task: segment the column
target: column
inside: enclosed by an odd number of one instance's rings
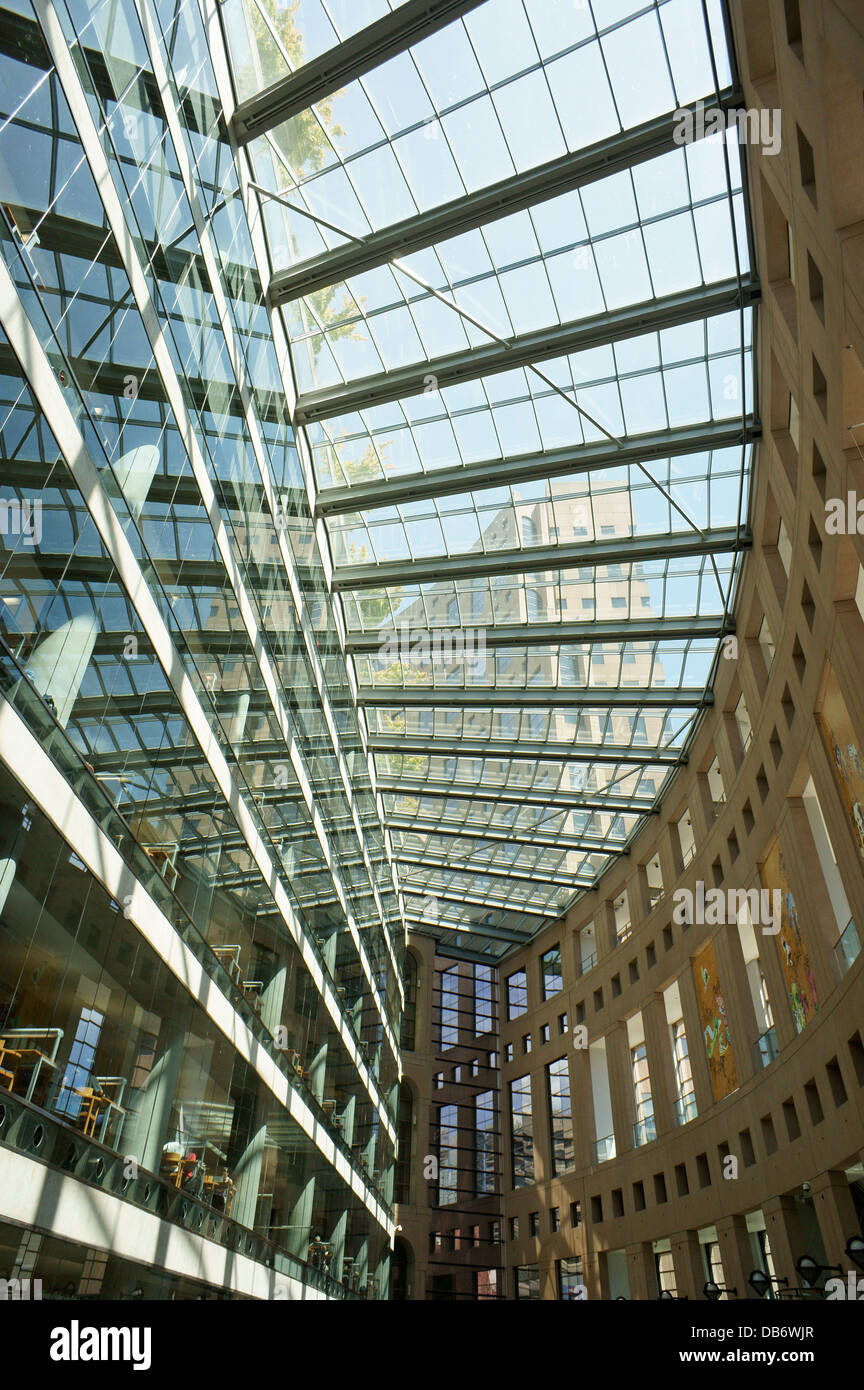
[[[539,1265],[538,1272],[540,1287],[540,1300],[545,1301],[554,1301],[558,1300],[557,1271],[555,1259],[551,1258],[547,1263]]]
[[[52,710],[61,728],[66,727],[89,664],[99,631],[99,622],[95,614],[80,614],[46,636],[33,651],[25,667],[29,679]]]
[[[836,856],[839,873],[856,924],[864,924],[864,876],[862,872],[862,860],[843,800],[832,770],[831,762],[820,731],[816,730],[808,748],[808,760],[813,781],[833,850]]]
[[[801,935],[806,946],[817,988],[817,999],[822,1000],[834,986],[835,978],[832,962],[833,946],[840,933],[822,872],[818,855],[802,798],[787,800],[788,811],[780,828],[781,845],[796,900],[800,905],[799,920]]]
[[[551,1180],[553,1174],[550,1103],[545,1066],[532,1074],[532,1096],[535,1162],[535,1181],[540,1182]]]
[[[760,688],[752,657],[752,647],[759,644],[753,638],[749,639],[739,635],[739,659],[737,667],[737,673],[750,717],[755,729],[757,713],[763,703],[763,693]]]
[[[232,1207],[232,1219],[254,1230],[261,1174],[267,1142],[267,1128],[264,1124],[254,1132],[233,1169],[233,1177],[236,1187],[234,1201]]]
[[[591,1081],[589,1048],[570,1048],[569,1069],[571,1089],[571,1106],[574,1140],[574,1161],[579,1171],[589,1166],[593,1160],[594,1145],[596,1138],[594,1118],[593,1091]]]
[[[308,1247],[312,1234],[312,1221],[315,1191],[315,1179],[314,1175],[306,1180],[300,1191],[299,1195],[291,1208],[285,1244],[289,1251],[306,1261]],[[323,1237],[324,1232],[317,1232]]]
[[[733,1052],[738,1083],[742,1086],[755,1072],[755,1044],[760,1032],[753,1005],[737,924],[720,928],[713,938],[721,991],[728,1013]]]
[[[627,1267],[631,1299],[645,1301],[657,1298],[655,1264],[651,1242],[640,1242],[626,1247]]]
[[[5,807],[0,813],[0,914],[4,909],[15,878],[18,858],[26,841],[26,833],[25,822],[19,814],[13,814]]]
[[[355,1120],[356,1097],[352,1095],[342,1112],[341,1116],[342,1122],[342,1135],[346,1143],[349,1147],[353,1145]]]
[[[777,1042],[781,1050],[790,1044],[797,1035],[792,1013],[787,983],[776,937],[763,933],[761,925],[754,925],[760,966],[765,978]]]
[[[859,1234],[859,1223],[846,1174],[841,1170],[830,1170],[821,1174],[811,1182],[811,1194],[825,1250],[826,1263],[841,1265],[844,1272],[850,1267],[850,1260],[845,1254],[845,1245],[850,1236]]]
[[[163,1145],[172,1137],[169,1126],[179,1076],[184,1056],[185,1028],[175,1020],[170,1018],[163,1021],[158,1040],[153,1064],[142,1086],[129,1094],[127,1098],[129,1109],[125,1122],[123,1148],[129,1156],[136,1158],[143,1168],[159,1173]]]
[[[674,1107],[677,1091],[671,1044],[663,995],[656,992],[651,994],[642,1006],[646,1048],[653,1103],[655,1127],[658,1136],[667,1133],[675,1127]]]
[[[275,1034],[282,1020],[283,1005],[288,972],[287,966],[282,966],[273,976],[262,991],[260,998],[260,1015],[263,1022],[271,1034]]]
[[[782,1194],[763,1203],[762,1208],[766,1224],[767,1235],[776,1274],[779,1278],[788,1278],[790,1287],[797,1286],[800,1281],[795,1266],[796,1260],[806,1251],[805,1244],[793,1198]]]
[[[644,871],[637,867],[632,874],[627,877],[625,884],[626,895],[630,920],[631,932],[635,935],[647,916],[647,890]]]
[[[680,858],[680,850],[677,858],[674,850],[671,836],[672,831],[668,823],[661,831],[657,840],[657,850],[659,854],[664,896],[670,896],[679,876],[678,858]]]
[[[738,1214],[717,1219],[716,1226],[725,1286],[736,1289],[738,1299],[749,1296],[747,1281],[754,1268],[754,1260],[750,1237],[744,1216]]]
[[[239,753],[243,743],[251,696],[248,690],[238,691],[236,707],[231,722],[229,734],[230,745],[235,755]]]
[[[721,773],[728,797],[732,786],[736,778],[740,759],[740,737],[736,720],[733,712],[724,712],[715,727],[714,744]]]
[[[348,1212],[346,1208],[339,1216],[329,1237],[333,1252],[330,1264],[330,1272],[333,1278],[337,1280],[342,1278],[344,1255],[348,1221]]]
[[[626,1024],[622,1022],[613,1027],[605,1036],[611,1107],[617,1155],[632,1150],[634,1143],[635,1105],[630,1054]]]
[[[693,784],[693,792],[688,803],[691,817],[691,822],[697,853],[703,849],[708,834],[714,823],[714,812],[707,775],[703,773],[698,773]]]
[[[693,960],[689,958],[684,972],[678,978],[678,982],[697,1108],[700,1115],[708,1111],[715,1103],[705,1044],[704,1032],[693,973]]]
[[[586,1246],[583,1256],[583,1279],[588,1301],[601,1300],[606,1296],[603,1290],[603,1279],[601,1275],[600,1260],[600,1252],[596,1250],[592,1239],[590,1249]]]
[[[852,723],[859,736],[864,730],[864,653],[861,640],[861,617],[854,599],[852,598],[833,604],[835,640],[832,663]]]
[[[615,917],[612,901],[603,900],[595,917],[595,937],[598,960],[603,959],[614,951],[617,945]]]
[[[352,1287],[362,1293],[366,1287],[368,1276],[369,1247],[368,1238],[364,1238],[360,1244],[354,1257],[352,1269]]]
[[[306,1069],[306,1080],[310,1088],[319,1101],[323,1101],[325,1087],[328,1051],[328,1043],[326,1035],[324,1040],[319,1046]]]
[[[133,516],[138,520],[144,507],[155,473],[160,461],[160,451],[155,445],[142,445],[125,452],[113,465],[113,470],[117,483],[121,489],[128,507]],[[111,491],[111,480],[106,478],[107,487]]]
[[[670,1242],[676,1278],[676,1292],[678,1297],[686,1297],[691,1300],[702,1299],[704,1286],[707,1281],[706,1269],[697,1232],[692,1229],[671,1236]]]

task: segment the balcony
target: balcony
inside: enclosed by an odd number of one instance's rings
[[[0,1144],[38,1161],[46,1183],[45,1170],[51,1170],[53,1182],[72,1177],[85,1184],[79,1201],[89,1189],[102,1189],[137,1210],[181,1228],[222,1249],[226,1270],[241,1256],[275,1271],[277,1278],[281,1274],[322,1292],[332,1299],[351,1299],[361,1296],[355,1282],[346,1285],[328,1273],[328,1265],[306,1260],[230,1216],[230,1201],[214,1186],[195,1195],[165,1173],[130,1166],[129,1159],[19,1096],[4,1092],[0,1104]]]
[[[612,1134],[596,1140],[593,1147],[594,1157],[594,1162],[599,1163],[611,1160],[616,1156],[615,1136]]]
[[[583,956],[581,963],[580,976],[585,974],[597,964],[597,953],[594,951]]]

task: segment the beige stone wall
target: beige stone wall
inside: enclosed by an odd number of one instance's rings
[[[726,1283],[741,1290],[754,1262],[744,1216],[761,1210],[777,1273],[797,1284],[793,1260],[814,1242],[797,1198],[807,1183],[827,1258],[846,1266],[842,1245],[858,1228],[845,1171],[860,1163],[864,1144],[864,952],[844,975],[833,960],[839,928],[801,796],[812,777],[853,918],[864,932],[864,859],[817,723],[831,664],[857,741],[864,750],[864,537],[826,531],[826,502],[855,491],[864,504],[864,16],[859,0],[800,0],[801,38],[785,0],[733,0],[733,26],[746,105],[782,110],[782,148],[774,157],[749,147],[747,166],[763,301],[758,312],[759,411],[764,431],[756,459],[751,514],[754,545],[746,560],[737,607],[738,654],[719,661],[714,704],[700,725],[687,765],[676,774],[657,814],[634,847],[568,915],[504,962],[500,981],[523,965],[528,971],[529,1013],[502,1028],[502,1045],[513,1044],[514,1060],[502,1066],[503,1097],[512,1078],[532,1074],[537,1183],[509,1191],[509,1147],[504,1116],[505,1239],[515,1216],[521,1233],[500,1252],[510,1298],[514,1266],[539,1263],[542,1298],[556,1298],[555,1260],[581,1253],[590,1297],[610,1296],[608,1252],[624,1251],[632,1297],[656,1297],[652,1242],[669,1239],[678,1293],[700,1298],[705,1276],[696,1233],[715,1225]],[[778,943],[756,931],[780,1055],[764,1069],[755,1050],[759,1030],[736,926],[683,925],[671,920],[675,888],[753,888],[779,836],[820,1009],[797,1033]],[[712,937],[736,1063],[737,1089],[718,1102],[713,1097],[691,963]],[[596,1164],[588,1056],[558,1034],[557,1018],[566,1009],[570,1027],[584,1020],[590,1042],[606,1041],[617,1158]],[[543,1066],[564,1053],[567,1042],[578,1167],[564,1177],[551,1178]],[[675,1081],[662,995],[679,981],[699,1116],[682,1126],[673,1120]],[[657,1139],[635,1149],[627,1019],[642,1011],[657,1129]],[[560,940],[565,989],[545,1004],[540,1001],[539,956]],[[627,888],[633,933],[616,944],[612,903]],[[423,1096],[419,1124],[429,1119],[428,1058],[407,1059]],[[578,932],[593,921],[598,961],[582,974]],[[659,853],[665,893],[651,909],[645,866]],[[697,850],[684,865],[677,823],[689,809]],[[734,711],[743,694],[753,730],[745,748]],[[715,804],[706,773],[717,758],[726,798]],[[775,651],[770,666],[758,638],[765,619]],[[724,1155],[738,1158],[738,1178],[723,1178]],[[528,1236],[531,1212],[540,1213],[540,1238]],[[561,1231],[551,1234],[548,1211],[560,1208]],[[580,1202],[583,1224],[574,1230],[569,1209]],[[521,1039],[530,1032],[533,1051],[523,1056]],[[550,1042],[541,1045],[542,1025],[550,1024]]]

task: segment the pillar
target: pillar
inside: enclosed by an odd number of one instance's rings
[[[840,1264],[845,1272],[850,1266],[849,1258],[845,1254],[845,1246],[849,1237],[860,1233],[859,1222],[846,1174],[841,1170],[828,1170],[811,1181],[811,1195],[825,1251],[826,1264]]]
[[[799,927],[810,961],[817,988],[817,1001],[821,1003],[834,986],[835,978],[832,962],[833,947],[841,929],[837,924],[802,798],[794,798],[787,802],[787,814],[780,829],[780,840],[795,899],[799,906]]]
[[[574,1161],[577,1169],[587,1168],[593,1161],[594,1145],[596,1138],[589,1050],[587,1046],[579,1049],[571,1048],[569,1056],[569,1071],[571,1087],[571,1107],[574,1143]]]
[[[598,961],[606,957],[616,949],[617,943],[615,917],[613,903],[605,899],[600,905],[599,910],[595,917],[595,936]]]
[[[326,1037],[318,1048],[306,1069],[306,1077],[308,1085],[319,1101],[324,1099],[328,1051],[328,1042]]]
[[[774,1027],[778,1045],[781,1050],[790,1044],[797,1035],[792,1012],[788,988],[776,937],[763,933],[762,925],[754,925],[760,966],[765,979]]]
[[[806,1252],[805,1242],[795,1206],[794,1198],[784,1195],[779,1195],[763,1203],[762,1209],[766,1225],[767,1236],[776,1275],[789,1280],[789,1286],[794,1287],[800,1282],[795,1267],[796,1260]]]
[[[728,1015],[736,1073],[739,1087],[752,1077],[756,1069],[755,1044],[760,1032],[754,1008],[739,935],[736,924],[719,929],[713,939],[721,991]]]
[[[715,1222],[724,1276],[724,1284],[728,1287],[736,1289],[738,1299],[750,1296],[747,1281],[754,1268],[754,1263],[751,1240],[744,1216],[737,1214],[721,1218]]]
[[[312,1235],[312,1221],[315,1191],[315,1179],[314,1175],[308,1177],[291,1209],[288,1225],[286,1245],[290,1252],[306,1260],[308,1245]]]
[[[705,1044],[704,1032],[693,973],[693,959],[689,958],[685,969],[678,979],[679,991],[686,1034],[697,1109],[700,1115],[708,1111],[715,1103]]]
[[[676,1293],[679,1298],[686,1297],[691,1300],[702,1299],[704,1286],[707,1281],[706,1268],[697,1231],[688,1230],[671,1236],[670,1242],[676,1278]]]
[[[677,1095],[677,1087],[664,999],[662,994],[656,992],[651,994],[642,1006],[646,1048],[653,1103],[655,1128],[658,1137],[675,1128],[674,1106]]]
[[[124,1149],[129,1156],[136,1158],[142,1167],[158,1173],[164,1144],[173,1136],[168,1129],[180,1072],[184,1056],[185,1028],[175,1020],[170,1018],[163,1021],[158,1040],[153,1064],[142,1086],[127,1095],[128,1110],[124,1131]]]
[[[342,1275],[348,1219],[348,1212],[346,1208],[339,1216],[329,1237],[333,1252],[330,1264],[330,1273],[334,1279],[339,1280]]]
[[[233,1179],[235,1183],[235,1195],[232,1207],[232,1219],[254,1230],[261,1174],[267,1142],[267,1125],[262,1125],[254,1133],[233,1169]]]
[[[634,1144],[635,1106],[630,1055],[626,1024],[622,1022],[613,1027],[605,1037],[612,1115],[617,1155],[632,1150]]]
[[[651,1242],[640,1242],[626,1247],[627,1267],[631,1299],[642,1301],[656,1299],[656,1275],[653,1251]]]
[[[66,727],[89,664],[99,630],[99,621],[95,614],[80,614],[43,638],[30,656],[26,666],[27,677],[52,709],[60,726]]]

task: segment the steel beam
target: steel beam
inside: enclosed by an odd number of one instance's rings
[[[422,922],[421,918],[414,918],[406,913],[406,923],[411,922],[418,924],[409,928],[410,935],[414,937],[424,937],[435,942],[437,955],[445,959],[453,959],[473,963],[487,965],[500,959],[504,953],[483,952],[479,950],[473,951],[447,944],[442,939],[429,929],[430,924]],[[425,926],[426,930],[420,930],[420,926]]]
[[[7,211],[24,239],[37,228],[39,250],[77,257],[92,263],[122,268],[123,260],[109,228],[96,226],[53,212],[41,213],[37,210],[22,205],[6,204]],[[161,241],[141,238],[141,257],[159,281],[176,284],[182,283],[192,266],[203,288],[210,292],[211,288],[203,252],[171,245],[167,247]],[[232,298],[258,304],[262,289],[254,267],[225,264],[225,278],[231,286]],[[128,372],[143,376],[140,366],[136,369],[129,367]],[[105,300],[106,311],[115,306]],[[112,96],[112,101],[120,100],[119,96]]]
[[[694,531],[668,532],[654,536],[619,537],[589,542],[526,547],[487,552],[476,551],[450,556],[335,566],[333,573],[333,589],[340,592],[442,582],[473,578],[544,572],[553,573],[585,567],[593,570],[612,564],[638,564],[642,562],[737,552],[750,547],[753,538],[748,531],[723,527],[700,535]],[[626,630],[626,618],[621,625]]]
[[[426,928],[437,926],[439,930],[473,935],[513,944],[524,944],[530,940],[533,933],[523,933],[507,928],[490,927],[484,924],[472,923],[462,924],[444,921],[436,924],[426,922],[420,917],[413,917],[406,912],[406,921],[424,922]]]
[[[307,392],[298,397],[295,410],[295,423],[307,424],[423,393],[431,374],[439,390],[469,381],[609,344],[647,333],[722,314],[756,302],[759,296],[758,284],[748,276],[740,281],[736,278],[649,301],[521,335],[505,343],[493,342],[485,346],[473,347],[405,367],[357,378],[348,383]]]
[[[490,911],[504,911],[520,915],[548,917],[549,911],[521,903],[508,903],[499,899],[468,893],[461,895],[446,892],[433,888],[425,889],[421,886],[415,886],[406,882],[400,883],[400,890],[405,896],[410,894],[416,897],[432,897],[437,901],[473,906],[488,907]]]
[[[394,847],[393,858],[398,870],[401,865],[417,866],[431,872],[452,873],[474,876],[497,878],[536,885],[546,885],[574,890],[593,886],[594,879],[581,879],[574,875],[564,876],[560,872],[540,869],[534,874],[509,870],[505,868],[479,865],[471,860],[452,863],[440,856],[423,856],[403,855]]]
[[[514,689],[480,688],[459,689],[411,687],[362,687],[358,689],[358,704],[369,707],[386,707],[390,706],[436,708],[454,707],[519,709],[527,706],[549,708],[609,708],[624,709],[647,708],[700,707],[713,704],[713,693],[699,688],[597,688],[567,690],[527,688]]]
[[[390,225],[356,242],[352,241],[310,258],[275,275],[269,288],[271,303],[280,304],[305,296],[355,275],[561,195],[679,148],[675,141],[676,121],[674,113],[666,114],[579,151],[565,155],[414,216]],[[727,110],[736,108],[743,99],[740,87],[724,89],[715,105]]]
[[[761,439],[762,429],[751,420],[742,427],[740,423],[717,422],[626,437],[619,448],[605,439],[593,443],[445,468],[426,474],[411,474],[321,490],[315,502],[316,515],[325,517],[349,514],[396,505],[562,476],[581,475],[636,463],[689,455],[698,452],[740,446]]]
[[[168,411],[166,391],[161,377],[152,362],[144,368],[68,355],[67,361],[82,391],[123,399],[130,374],[138,379],[137,398],[158,403]],[[202,413],[212,409],[213,382],[188,374],[184,376],[184,388],[194,404]],[[270,394],[256,402],[256,410],[261,420],[285,427],[285,416],[280,406],[269,400]],[[17,358],[7,344],[0,346],[0,374],[16,379],[25,377]],[[242,420],[246,411],[241,392],[233,388],[219,403],[220,412]],[[219,486],[221,480],[216,479],[214,485]],[[106,313],[111,306],[105,302]]]
[[[403,756],[490,758],[494,761],[525,760],[623,764],[677,766],[686,764],[687,756],[678,751],[669,749],[654,750],[611,745],[599,746],[554,741],[533,743],[529,741],[512,742],[463,739],[456,743],[434,738],[412,737],[396,738],[393,734],[369,734],[368,745],[370,752]]]
[[[600,798],[586,800],[576,792],[565,792],[553,789],[546,796],[535,789],[498,788],[494,786],[463,785],[459,783],[424,782],[378,777],[376,785],[378,793],[422,797],[434,797],[459,800],[477,800],[508,805],[528,805],[551,809],[556,808],[639,815],[657,813],[653,801],[645,801],[643,805],[621,796],[612,796],[605,800]]]
[[[617,845],[596,837],[575,837],[538,832],[529,838],[515,834],[505,827],[494,829],[490,827],[473,828],[465,821],[455,824],[443,821],[403,820],[396,817],[385,817],[385,827],[390,830],[397,830],[417,834],[427,834],[478,841],[501,842],[533,848],[548,848],[589,853],[613,854],[624,852],[624,841]]]
[[[238,143],[245,144],[312,106],[476,8],[483,0],[406,0],[401,5],[288,74],[236,107],[232,123]]]
[[[589,647],[595,644],[616,642],[623,643],[663,641],[682,639],[717,639],[736,630],[734,617],[719,615],[703,617],[699,616],[580,622],[565,621],[493,626],[463,624],[467,630],[482,633],[485,648],[518,648],[532,646],[554,647],[569,646]],[[378,632],[349,635],[346,641],[346,653],[354,655],[379,653],[384,646],[401,638],[400,628],[382,628]],[[403,626],[407,634],[418,632],[409,621]],[[428,635],[435,637],[433,628]],[[450,632],[458,629],[443,629]]]

